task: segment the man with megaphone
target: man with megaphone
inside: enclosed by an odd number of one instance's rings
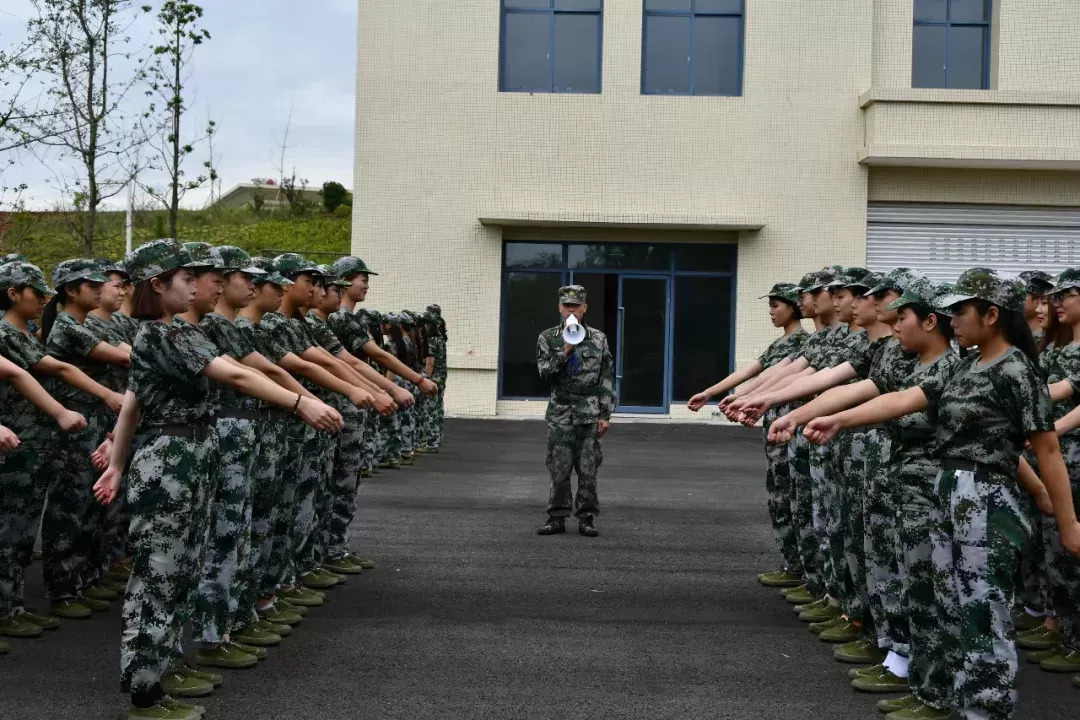
[[[547,410],[547,465],[550,475],[550,490],[547,523],[536,531],[542,536],[565,532],[565,520],[572,514],[579,519],[579,531],[583,536],[596,537],[595,517],[599,512],[597,489],[597,473],[602,460],[600,440],[610,426],[610,418],[615,406],[614,365],[606,336],[600,331],[585,325],[583,321],[587,309],[585,289],[577,284],[559,289],[559,309],[563,323],[540,333],[537,346],[537,363],[540,376],[551,383],[551,394]],[[571,473],[576,469],[578,477],[578,492],[571,498]]]

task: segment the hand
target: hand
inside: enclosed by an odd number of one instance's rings
[[[77,412],[65,409],[56,420],[62,431],[70,433],[83,431],[87,426],[87,422],[84,416]]]
[[[374,404],[374,397],[368,391],[358,388],[353,388],[348,396],[349,400],[358,408],[371,408]]]
[[[697,412],[709,402],[710,398],[706,393],[702,392],[695,395],[688,401],[688,407],[692,412]]]
[[[108,407],[116,414],[119,414],[123,405],[124,396],[118,393],[112,392],[106,397],[105,402]]]
[[[428,378],[423,378],[419,384],[419,388],[422,393],[428,395],[437,395],[439,392],[439,387],[435,382]]]
[[[804,434],[810,442],[819,445],[824,445],[831,441],[838,433],[840,429],[838,421],[835,420],[833,416],[827,416],[812,420],[804,429]]]
[[[574,351],[576,346],[568,343],[564,343],[563,351],[565,356],[569,357]]]
[[[373,402],[374,408],[380,415],[389,416],[395,412],[397,405],[388,393],[378,393],[373,396]]]
[[[795,429],[794,423],[785,415],[773,421],[770,427],[768,438],[768,442],[775,444],[782,444],[790,442],[793,437]]]
[[[394,400],[398,406],[406,408],[411,407],[415,404],[415,397],[407,389],[395,385],[393,389],[390,391]]]
[[[719,403],[719,407],[722,409],[727,407],[739,397],[735,395],[730,394],[723,397]]]
[[[743,412],[745,416],[753,418],[755,421],[763,416],[771,407],[771,401],[766,397],[759,397],[759,398],[747,401],[743,407]]]
[[[110,464],[113,450],[113,443],[112,439],[106,439],[91,455],[91,461],[94,467],[103,472]]]
[[[339,433],[344,425],[342,417],[338,411],[318,400],[302,396],[296,410],[297,415],[305,422],[316,429],[332,433]]]
[[[1053,504],[1048,492],[1044,487],[1040,492],[1033,497],[1035,503],[1044,516],[1050,517],[1054,517],[1054,509]]]
[[[609,420],[602,419],[598,421],[598,437],[602,438],[611,426],[611,421]]]
[[[93,487],[94,496],[98,503],[104,505],[108,505],[116,498],[120,486],[121,476],[121,471],[110,466],[100,477]]]
[[[16,434],[8,428],[4,426],[0,426],[0,451],[5,452],[9,452],[18,448],[20,444],[20,441]]]
[[[1059,522],[1059,531],[1061,543],[1073,556],[1080,557],[1080,522],[1073,520],[1071,524],[1061,525]]]
[[[746,427],[752,427],[756,425],[758,421],[758,418],[748,413],[744,412],[740,414],[739,422]]]

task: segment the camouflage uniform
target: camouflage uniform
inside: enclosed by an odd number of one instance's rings
[[[160,680],[174,651],[197,587],[210,515],[207,497],[210,484],[210,465],[216,453],[216,437],[212,431],[212,395],[203,371],[217,356],[217,350],[197,327],[186,323],[146,322],[140,329],[133,348],[128,388],[138,399],[141,414],[139,431],[126,488],[132,568],[124,605],[121,647],[121,689],[153,699],[161,696]],[[133,281],[137,283],[190,260],[185,250],[173,241],[155,241],[139,248],[127,259]]]
[[[763,430],[766,440],[764,445],[767,460],[766,481],[769,513],[775,537],[786,569],[790,572],[797,574],[802,572],[802,565],[798,544],[798,530],[793,516],[794,504],[793,476],[790,471],[787,446],[767,442],[769,429],[773,421],[790,411],[793,406],[788,405],[770,409],[763,417]],[[800,327],[797,331],[774,340],[758,359],[758,364],[764,369],[771,367],[788,357],[799,356],[809,335]],[[797,287],[791,284],[783,283],[774,286],[764,298],[775,298],[793,305],[797,304]]]
[[[0,382],[0,422],[19,437],[21,444],[16,450],[4,455],[0,469],[0,618],[6,617],[12,610],[24,606],[25,569],[30,565],[44,496],[43,480],[39,471],[56,429],[52,419],[19,394],[12,385]],[[36,338],[4,320],[0,320],[0,355],[25,370],[29,371],[45,356],[45,348]],[[29,284],[42,292],[52,292],[40,270],[28,263],[8,263],[0,267],[0,291]]]
[[[382,454],[383,462],[400,460],[403,452],[403,413],[398,412],[388,416],[380,416],[380,420],[382,435]],[[397,351],[388,334],[383,338],[383,349],[389,353],[397,356]]]
[[[598,515],[597,472],[603,461],[597,421],[610,419],[615,404],[614,367],[606,336],[598,330],[586,327],[586,337],[568,357],[565,353],[561,325],[540,333],[537,345],[537,364],[540,377],[551,383],[551,394],[546,413],[548,426],[547,443],[547,466],[551,480],[548,511],[550,517],[568,517],[571,513],[571,472],[577,470],[579,490],[573,500],[573,514],[581,519]],[[568,286],[560,290],[560,303],[585,303],[585,290],[579,286]]]
[[[329,316],[328,320],[330,328],[343,347],[356,357],[381,372],[380,368],[367,357],[364,346],[372,340],[363,317],[344,308],[340,309]],[[376,412],[368,410],[362,413],[363,426],[361,452],[361,468],[366,471],[372,470],[376,465],[377,443],[377,421]]]
[[[943,466],[935,480],[936,495],[943,511],[943,522],[933,538],[934,585],[949,591],[936,597],[944,617],[959,617],[959,642],[940,651],[953,653],[941,659],[954,679],[954,705],[964,716],[1002,720],[1012,717],[1016,701],[1017,655],[1012,639],[1013,564],[1016,554],[1026,541],[1029,525],[1019,503],[1016,468],[1026,434],[1053,431],[1052,407],[1046,385],[1037,367],[1019,349],[1011,348],[1002,355],[982,364],[976,352],[960,362],[951,380],[927,376],[919,383],[929,403],[929,416],[936,422],[937,451]],[[992,270],[976,269],[963,273],[950,294],[938,299],[937,306],[945,309],[973,298],[988,300],[1008,310],[1020,312],[1024,296],[1022,284],[998,277]]]
[[[438,449],[442,443],[445,412],[444,400],[446,383],[448,376],[447,342],[445,335],[445,325],[438,305],[431,305],[427,310],[433,314],[435,321],[435,331],[430,338],[430,350],[434,358],[434,366],[432,379],[439,387],[439,392],[433,399],[430,412],[430,427],[428,439],[428,446],[433,449]]]

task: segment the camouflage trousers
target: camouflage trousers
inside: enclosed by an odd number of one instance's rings
[[[334,438],[335,442],[329,456],[329,473],[318,510],[320,537],[319,547],[323,556],[336,556],[349,552],[350,527],[356,513],[359,475],[362,467],[365,426],[370,411],[358,408],[346,400],[339,405],[345,424],[343,431]]]
[[[789,411],[791,407],[770,409],[764,416],[763,426],[765,439],[765,452],[767,461],[766,476],[766,488],[768,496],[768,509],[776,541],[786,569],[794,573],[802,573],[802,564],[799,552],[798,531],[794,516],[794,479],[790,469],[787,445],[769,443],[767,439],[770,425],[777,418]]]
[[[417,399],[416,403],[418,422],[418,448],[428,448],[430,439],[432,435],[432,410],[435,397],[429,395],[421,394]]]
[[[847,433],[840,433],[827,445],[810,447],[810,473],[812,482],[813,512],[813,525],[817,540],[825,591],[833,598],[840,599],[843,595],[843,576],[846,572],[846,564],[843,552],[844,546],[842,531],[841,498],[836,482],[833,477],[833,454],[838,451]]]
[[[380,461],[380,445],[381,439],[379,414],[372,410],[365,413],[365,419],[362,466],[364,470],[370,471],[377,467]]]
[[[205,556],[192,619],[193,638],[205,643],[221,643],[232,629],[232,620],[237,615],[238,599],[244,592],[243,583],[251,581],[250,574],[240,570],[250,562],[251,548],[252,499],[252,465],[256,454],[257,422],[247,419],[221,417],[216,420],[218,451],[213,463],[209,498],[211,510]]]
[[[318,451],[317,432],[296,418],[286,418],[287,447],[280,461],[281,492],[276,501],[277,506],[272,527],[274,558],[280,558],[280,565],[272,561],[280,572],[274,583],[275,588],[290,587],[296,584],[297,569],[295,559],[295,553],[298,540],[295,534],[298,518],[303,510],[314,518],[314,497],[318,482],[318,469],[314,461],[308,462],[309,453]]]
[[[211,464],[216,454],[216,436],[211,432],[205,440],[198,440],[166,436],[150,436],[135,450],[126,486],[126,499],[129,518],[129,542],[132,555],[132,565],[123,608],[120,662],[122,692],[150,692],[159,682],[180,640],[181,632],[193,602],[203,561],[205,540],[210,517],[208,498]]]
[[[430,396],[428,411],[428,427],[426,441],[429,448],[435,449],[439,448],[442,442],[445,413],[444,398],[444,389],[442,384],[440,384],[440,390],[436,395]]]
[[[886,428],[871,428],[866,433],[864,443],[864,458],[862,539],[865,564],[863,579],[866,588],[868,608],[874,632],[873,638],[880,649],[891,649],[906,656],[907,630],[906,614],[903,605],[903,588],[900,567],[901,554],[897,523],[901,501],[901,484],[898,479],[898,468],[891,462],[892,440]]]
[[[406,455],[414,452],[418,447],[419,430],[417,409],[418,405],[414,404],[410,407],[400,409],[396,415],[400,415],[399,439],[400,443],[400,453]],[[415,399],[420,395],[415,386],[399,377],[395,381],[397,385],[412,393]]]
[[[597,422],[578,425],[568,425],[548,424],[546,465],[550,476],[550,486],[548,514],[554,517],[567,517],[571,515],[581,518],[599,515],[599,503],[597,491],[597,474],[603,458]],[[576,470],[578,480],[577,494],[571,498],[571,473]]]
[[[319,563],[319,521],[318,510],[327,490],[329,479],[329,458],[333,457],[337,437],[324,432],[313,430],[305,435],[302,447],[302,461],[298,475],[289,474],[294,484],[286,492],[286,498],[291,494],[289,503],[295,510],[292,520],[291,541],[292,575],[300,575],[315,570]]]
[[[49,480],[41,528],[43,573],[48,597],[53,600],[76,597],[85,586],[99,580],[103,562],[102,533],[106,516],[104,507],[95,501],[92,487],[101,473],[92,466],[90,458],[115,423],[116,417],[103,406],[98,410],[83,410],[88,426],[80,432],[59,435],[56,447],[51,450],[42,471]]]
[[[849,431],[838,436],[834,442],[838,444],[831,456],[832,466],[831,477],[834,483],[839,510],[839,521],[838,532],[830,537],[830,547],[840,592],[839,599],[844,612],[850,619],[862,622],[864,632],[873,632],[869,611],[869,601],[866,583],[866,568],[864,544],[864,487],[866,475],[866,431]]]
[[[406,410],[400,409],[389,416],[380,416],[379,420],[380,424],[381,454],[380,464],[396,460],[400,458],[402,451],[402,416]]]
[[[250,567],[253,581],[238,598],[238,609],[233,624],[242,626],[254,619],[253,612],[256,598],[272,597],[276,592],[283,570],[288,537],[278,538],[274,532],[282,527],[278,521],[285,486],[288,481],[283,468],[289,445],[288,420],[281,418],[260,421],[251,478],[252,484],[251,561],[245,568]]]
[[[820,548],[814,526],[813,484],[810,472],[810,455],[814,450],[802,432],[801,427],[787,446],[790,473],[792,478],[793,496],[792,518],[797,535],[799,555],[803,572],[803,580],[812,594],[819,597],[824,594],[824,578]]]
[[[952,563],[951,538],[945,535],[946,523],[942,505],[933,488],[934,473],[914,467],[898,469],[894,476],[902,489],[896,529],[900,551],[897,570],[901,583],[902,611],[908,633],[906,645],[894,641],[890,648],[909,658],[909,686],[912,693],[922,702],[940,710],[947,710],[955,706],[953,682],[953,659],[959,655],[961,630],[958,604],[955,600],[951,574],[939,572],[938,568],[949,568]]]
[[[1020,508],[1016,476],[963,470],[943,470],[937,475],[936,488],[943,515],[942,531],[935,533],[932,554],[935,575],[951,585],[952,593],[939,596],[945,617],[959,617],[959,641],[952,663],[955,707],[966,717],[1005,720],[1013,717],[1016,700],[1018,661],[1012,637],[1013,628],[1011,614],[1014,597],[1013,570],[1016,554],[1028,538],[1027,520]]]
[[[13,609],[22,607],[24,602],[25,570],[30,565],[44,498],[44,490],[40,473],[45,453],[30,443],[24,443],[15,451],[2,457],[0,468],[0,617],[6,617]]]
[[[1071,650],[1080,651],[1080,561],[1062,546],[1056,517],[1042,517],[1042,535],[1045,543],[1048,599],[1054,615],[1058,618],[1064,645]],[[1061,448],[1070,480],[1074,507],[1080,506],[1080,442],[1071,434],[1061,439]]]
[[[1053,556],[1047,545],[1044,517],[1032,497],[1026,493],[1022,493],[1021,504],[1031,527],[1031,534],[1028,541],[1022,549],[1017,567],[1017,586],[1020,590],[1018,601],[1035,612],[1049,612],[1051,608],[1049,585],[1049,570],[1046,563]],[[1033,469],[1038,473],[1037,460],[1032,452],[1026,452],[1025,457]]]

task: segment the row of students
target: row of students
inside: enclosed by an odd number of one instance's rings
[[[770,317],[785,333],[755,362],[691,399],[694,411],[727,392],[720,405],[729,418],[749,425],[764,419],[770,514],[785,567],[759,576],[760,583],[779,588],[821,640],[836,643],[835,659],[862,666],[848,672],[856,691],[896,694],[877,705],[892,720],[958,717],[1004,719],[1014,715],[1018,661],[1016,645],[1038,650],[1027,657],[1049,672],[1080,672],[1080,532],[1075,505],[1080,476],[1075,428],[1080,424],[1075,398],[1080,381],[1080,270],[1067,270],[1054,279],[1032,273],[1016,280],[984,268],[969,269],[952,285],[936,284],[914,271],[900,267],[880,277],[861,268],[831,267],[806,275],[798,285],[778,284],[769,291]],[[1029,323],[1041,318],[1048,329],[1037,348]],[[805,333],[801,319],[814,319],[815,332]]]
[[[27,638],[58,626],[57,617],[84,618],[124,591],[121,684],[131,696],[129,718],[199,718],[204,710],[173,698],[205,696],[224,678],[185,664],[181,648],[181,629],[191,621],[199,666],[237,668],[252,667],[300,621],[307,608],[324,604],[327,589],[375,564],[353,553],[351,533],[358,479],[375,471],[378,452],[366,452],[365,430],[414,407],[417,397],[441,397],[441,385],[372,341],[365,320],[353,311],[366,295],[370,270],[354,256],[321,267],[292,252],[270,259],[253,259],[237,247],[159,240],[140,247],[121,265],[86,259],[69,260],[54,268],[54,292],[39,269],[17,256],[0,265],[0,352],[8,399],[0,419],[11,432],[0,433],[8,452],[1,467],[0,633]],[[50,614],[29,611],[22,597],[22,584],[43,503],[42,540]],[[424,317],[438,333],[437,305]],[[428,365],[445,364],[445,347]]]

